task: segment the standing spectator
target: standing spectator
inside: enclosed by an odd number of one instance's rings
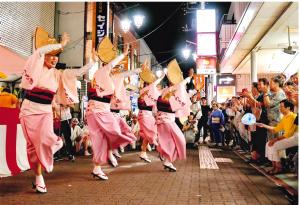
[[[289,138],[292,137],[297,128],[296,123],[294,123],[297,115],[293,112],[294,107],[293,103],[288,100],[285,99],[280,102],[280,111],[283,115],[284,116],[276,127],[266,125],[262,123],[257,123],[258,126],[263,127],[271,131],[272,132],[277,133],[281,131],[284,131],[283,135],[269,140],[266,146],[266,157],[271,161],[272,161],[273,168],[267,173],[272,174],[278,174],[282,171],[282,167],[280,161],[279,151],[288,148],[288,147],[297,145],[298,139],[294,136],[293,138]]]
[[[252,93],[246,92],[243,93],[243,96],[247,97],[249,103],[251,104],[252,108],[252,112],[255,116],[257,120],[258,123],[261,123],[268,124],[269,122],[267,115],[267,109],[264,104],[264,95],[266,95],[262,92],[265,91],[269,89],[269,81],[265,78],[262,78],[258,79],[258,84],[257,86],[258,90],[261,94],[255,99]],[[261,127],[256,127],[256,131],[251,132],[252,148],[252,152],[255,151],[252,156],[252,159],[249,160],[249,162],[264,162],[265,160],[265,147],[267,140],[267,131],[265,128]]]
[[[286,99],[286,96],[283,90],[282,91],[283,83],[282,79],[280,76],[276,76],[276,77],[271,78],[270,85],[270,91],[268,94],[268,90],[264,89],[263,91],[264,95],[264,99],[263,100],[264,104],[267,109],[267,111],[269,123],[270,126],[275,126],[279,123],[280,119],[280,113],[279,109],[280,103],[282,100]],[[272,133],[270,136],[269,134],[269,139],[271,139],[275,137]]]
[[[66,150],[69,160],[74,161],[75,159],[74,155],[74,151],[72,148],[71,133],[71,129],[70,124],[72,116],[70,111],[70,107],[69,106],[59,105],[59,109],[58,112],[60,117],[61,123],[61,132],[63,135],[65,140],[66,146]]]
[[[209,113],[211,110],[209,106],[207,105],[207,101],[205,97],[202,97],[201,100],[201,110],[202,114],[200,120],[199,120],[197,125],[198,129],[198,133],[196,134],[194,144],[195,142],[195,146],[198,146],[198,142],[200,138],[201,129],[203,128],[203,141],[204,145],[206,142],[205,140],[208,135],[209,128],[208,123],[208,119]]]
[[[5,88],[4,88],[0,94],[0,107],[10,108],[14,108],[18,107],[18,100],[16,96],[10,93],[10,89],[7,87]]]
[[[212,128],[213,133],[214,137],[214,141],[216,146],[222,146],[223,139],[222,138],[222,134],[220,129],[224,126],[224,116],[222,112],[218,107],[216,103],[215,102],[212,106],[213,110],[210,116],[209,123],[209,124]]]
[[[195,119],[197,122],[198,124],[199,122],[199,121],[202,115],[201,105],[199,101],[197,99],[197,94],[195,94],[194,96],[193,94],[191,101],[192,101],[191,110]],[[195,141],[195,146],[198,146],[199,137],[197,141]]]
[[[132,132],[135,136],[137,140],[132,142],[131,147],[132,145],[132,149],[136,149],[136,142],[140,140],[139,131],[140,133],[140,128],[137,116],[135,115],[137,114],[133,114],[132,117],[131,130]]]

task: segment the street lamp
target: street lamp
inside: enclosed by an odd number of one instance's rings
[[[145,16],[139,14],[137,15],[136,15],[133,17],[135,26],[139,29],[143,24],[143,23]]]
[[[131,23],[131,21],[130,20],[126,18],[127,19],[122,20],[121,23],[121,27],[122,29],[125,33],[129,31]]]
[[[182,50],[183,57],[187,60],[189,58],[190,54],[190,52],[191,52],[189,48],[187,48],[187,47]]]
[[[138,14],[139,15],[134,15],[133,18],[134,23],[137,28],[139,29],[143,24],[145,16]],[[129,31],[130,29],[131,24],[132,20],[131,22],[128,18],[125,18],[125,19],[121,21],[121,27],[122,29],[125,33]]]

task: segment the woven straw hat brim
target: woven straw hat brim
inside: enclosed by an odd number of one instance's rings
[[[55,38],[50,37],[48,32],[41,27],[37,27],[35,31],[35,49],[37,49],[47,45],[54,44],[58,44],[58,43]],[[50,55],[56,55],[63,51],[61,50],[63,49],[60,49],[52,51],[46,54]]]
[[[145,68],[147,69],[143,69],[141,73],[139,74],[141,79],[145,82],[147,83],[151,83],[155,81],[156,80],[155,76],[151,71],[149,68]]]
[[[109,38],[107,37],[108,36],[104,37],[98,45],[97,49],[97,53],[101,61],[105,63],[109,63],[111,61],[116,58],[117,54],[117,52],[114,47],[114,46],[111,42]]]
[[[168,64],[167,68],[168,68],[167,76],[169,81],[173,84],[177,84],[184,80],[182,72],[178,64],[176,59],[174,59]]]

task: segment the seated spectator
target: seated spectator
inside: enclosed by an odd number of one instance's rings
[[[198,123],[193,113],[189,113],[191,114],[189,115],[188,119],[184,125],[182,129],[183,132],[187,143],[190,142],[188,143],[193,143],[195,138],[195,136],[198,131],[197,127],[197,123]]]
[[[297,145],[298,141],[298,134],[294,135],[295,132],[297,128],[295,120],[297,115],[293,112],[294,107],[293,103],[288,100],[282,100],[280,103],[280,111],[283,115],[283,117],[279,123],[276,127],[269,126],[262,123],[257,123],[258,126],[263,127],[273,132],[273,133],[277,133],[281,131],[284,131],[283,135],[270,140],[268,142],[266,145],[266,157],[271,161],[272,161],[273,168],[267,173],[272,174],[277,174],[281,172],[282,171],[282,167],[280,161],[279,151],[284,150],[289,147]]]
[[[90,151],[87,149],[92,147],[91,139],[90,141],[89,131],[86,119],[84,121],[84,125],[82,129],[82,138],[81,142],[83,145],[84,150],[84,154],[85,156],[89,156],[92,155],[88,152]],[[80,145],[79,147],[81,147]]]
[[[18,100],[16,96],[10,93],[10,89],[7,87],[5,88],[4,88],[0,94],[0,107],[10,108],[14,108],[18,107]]]
[[[77,118],[73,118],[71,121],[71,136],[72,146],[75,146],[76,153],[78,153],[80,151],[82,142],[83,142],[82,131],[82,130],[79,126],[78,124],[79,122]]]

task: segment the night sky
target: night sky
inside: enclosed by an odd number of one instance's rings
[[[163,62],[162,65],[164,67],[175,57],[180,64],[180,67],[185,71],[191,67],[195,67],[194,61],[191,56],[188,60],[184,60],[181,53],[181,48],[186,46],[185,40],[196,42],[195,26],[192,26],[192,19],[196,17],[196,11],[184,15],[184,8],[186,8],[186,3],[180,2],[145,2],[135,3],[129,2],[131,3],[125,3],[126,7],[133,7],[121,13],[122,16],[128,15],[129,17],[140,11],[145,17],[145,21],[143,26],[139,30],[135,29],[136,32],[141,38],[151,32],[164,22],[177,8],[176,12],[167,22],[154,32],[145,38],[144,38],[150,48],[156,57],[159,63]],[[227,13],[231,2],[220,2],[216,3],[212,2],[208,2],[204,5],[206,9],[212,8],[216,9],[217,19],[221,19],[222,15]],[[181,29],[187,24],[189,29],[193,30],[189,32],[185,32]],[[188,6],[200,8],[200,3],[197,4],[191,4]],[[194,46],[190,44],[190,48],[196,50]]]

